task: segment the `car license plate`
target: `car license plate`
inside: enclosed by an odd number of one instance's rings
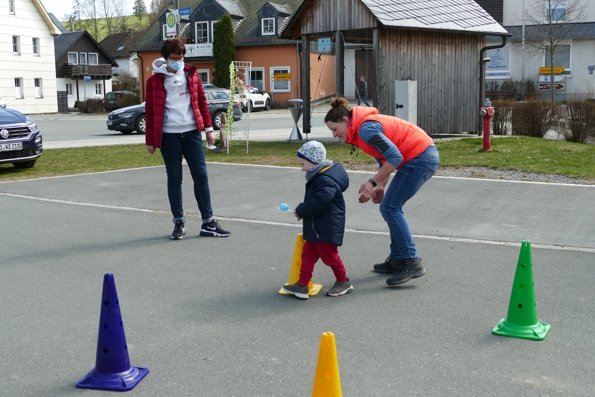
[[[10,143],[0,144],[0,151],[11,151],[22,150],[23,147],[22,142],[18,142],[14,143]]]
[[[107,125],[109,126],[113,125],[113,122],[111,121],[107,121]]]

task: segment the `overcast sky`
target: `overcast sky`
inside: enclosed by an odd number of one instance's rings
[[[47,12],[53,13],[58,19],[62,19],[63,15],[68,15],[72,12],[73,6],[73,0],[41,0]],[[132,14],[134,5],[134,0],[126,0],[127,4],[126,9],[126,14]],[[145,6],[148,2],[145,0]]]

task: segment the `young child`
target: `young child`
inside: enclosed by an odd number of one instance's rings
[[[353,287],[346,275],[346,271],[338,252],[338,246],[342,246],[345,226],[345,204],[343,193],[348,187],[349,183],[348,175],[340,163],[334,163],[326,158],[326,149],[319,141],[308,141],[297,151],[297,161],[302,165],[302,171],[306,172],[306,186],[304,202],[300,203],[294,211],[296,218],[303,221],[303,236],[305,241],[302,254],[302,262],[299,281],[295,284],[283,286],[283,291],[302,299],[308,299],[309,285],[314,267],[318,259],[331,268],[336,278],[335,285],[325,293],[334,297],[343,295],[352,291]]]

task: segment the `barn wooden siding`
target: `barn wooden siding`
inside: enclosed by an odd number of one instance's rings
[[[377,100],[379,111],[385,114],[395,115],[395,80],[417,80],[417,121],[419,126],[429,133],[448,133],[477,131],[479,123],[479,109],[478,98],[479,88],[480,50],[485,44],[484,36],[479,35],[410,30],[383,29],[379,28],[374,53],[377,71]]]
[[[339,30],[364,29],[377,27],[377,20],[359,0],[318,0],[311,5],[307,10],[302,20],[301,31],[302,34],[307,34],[327,32],[333,32]]]

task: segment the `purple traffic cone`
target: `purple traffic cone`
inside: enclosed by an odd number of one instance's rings
[[[133,389],[149,372],[149,368],[131,366],[127,346],[117,293],[113,274],[105,273],[104,279],[99,328],[95,368],[76,383],[77,388],[119,391],[127,391]]]

